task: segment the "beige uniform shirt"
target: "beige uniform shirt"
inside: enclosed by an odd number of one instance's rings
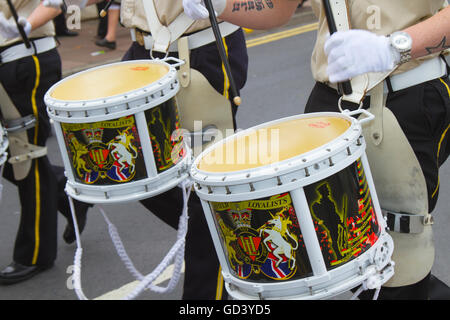
[[[144,31],[150,32],[145,13],[143,1],[154,1],[156,11],[162,25],[168,26],[178,15],[184,11],[182,3],[182,0],[121,0],[121,21],[124,26],[128,28],[138,28]],[[188,29],[186,33],[190,33],[204,29],[210,26],[209,19],[202,20],[198,20]]]
[[[349,17],[352,29],[361,29],[368,30],[380,35],[387,35],[418,23],[432,16],[444,7],[445,0],[348,0],[349,12]],[[319,26],[318,35],[311,61],[313,77],[318,81],[323,82],[328,82],[328,77],[326,72],[327,64],[327,57],[323,49],[329,31],[321,0],[312,0],[312,7],[316,15],[319,19]],[[437,54],[414,60],[409,62],[399,67],[395,73],[403,72],[411,69],[419,65],[423,61],[435,56]]]
[[[19,17],[27,18],[32,12],[39,4],[41,0],[11,0],[17,12]],[[55,31],[53,21],[50,21],[41,27],[31,32],[28,37],[30,38],[38,38],[48,36],[55,36]],[[5,16],[11,22],[15,23],[8,5],[6,1],[2,0],[4,1],[0,1],[0,10]],[[8,40],[7,40],[0,35],[0,47],[8,46],[13,43],[19,41],[23,41],[20,37]]]

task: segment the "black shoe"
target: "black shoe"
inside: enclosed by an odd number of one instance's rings
[[[108,48],[113,50],[116,49],[116,42],[114,41],[108,41],[104,38],[105,39],[98,40],[94,43],[99,46]]]
[[[51,268],[53,264],[46,266],[37,266],[39,265],[27,266],[23,265],[16,262],[12,262],[12,263],[0,272],[0,285],[8,285],[17,283],[28,279],[36,275],[41,272]]]
[[[87,212],[89,208],[93,206],[92,204],[84,203],[73,199],[75,211],[79,232],[81,234],[86,224],[87,216]],[[69,244],[73,243],[76,239],[75,231],[72,216],[67,217],[68,223],[64,231],[63,236],[64,241]]]
[[[66,36],[71,37],[78,36],[78,32],[66,29],[66,30],[61,31],[57,31],[56,34],[57,36],[62,37]]]

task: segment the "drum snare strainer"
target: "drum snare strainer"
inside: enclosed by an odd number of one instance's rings
[[[201,200],[222,268],[227,290],[234,299],[323,299],[338,295],[360,285],[364,289],[378,288],[393,275],[393,263],[391,259],[394,243],[385,230],[386,226],[379,205],[366,156],[361,124],[374,118],[367,111],[359,110],[354,112],[305,114],[273,121],[238,133],[210,147],[197,157],[191,169],[191,176],[197,193]],[[363,113],[367,116],[364,120],[357,120],[351,116]]]

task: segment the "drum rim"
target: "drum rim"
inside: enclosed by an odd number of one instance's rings
[[[342,147],[330,149],[329,147],[339,141],[347,139],[346,145],[350,145],[354,141],[362,135],[362,129],[357,120],[349,116],[345,113],[331,112],[314,113],[302,114],[286,117],[261,124],[236,133],[230,136],[225,138],[219,142],[210,146],[196,157],[190,171],[192,179],[200,185],[215,185],[219,186],[244,184],[251,182],[263,180],[285,174],[308,167],[322,160],[323,156],[320,153],[321,150],[328,150],[327,155],[332,156],[342,150]],[[343,133],[321,146],[299,155],[279,162],[250,169],[240,170],[229,172],[210,172],[199,169],[198,165],[201,159],[220,144],[222,145],[228,141],[237,137],[247,134],[251,130],[255,130],[286,121],[305,118],[312,118],[319,116],[332,116],[342,118],[347,120],[351,123],[349,128]],[[272,174],[267,173],[272,172]]]
[[[168,67],[168,72],[162,77],[156,81],[151,84],[158,82],[162,79],[165,78],[170,71],[170,65],[161,60],[140,60],[119,61],[96,66],[91,68],[86,69],[75,73],[62,79],[52,86],[47,92],[52,100],[60,102],[69,103],[74,102],[72,103],[77,103],[81,101],[87,102],[92,101],[104,100],[104,98],[89,99],[81,100],[64,100],[52,97],[51,94],[54,90],[56,88],[63,83],[80,76],[81,75],[98,70],[107,68],[118,65],[131,64],[147,63],[154,64],[159,64],[164,65]],[[112,98],[125,95],[134,91],[140,90],[150,85],[143,86],[145,87],[126,92],[108,97]]]
[[[122,61],[103,65],[88,69],[72,75],[63,79],[52,86],[45,94],[44,99],[49,116],[53,119],[62,122],[72,122],[76,123],[87,122],[95,122],[98,117],[101,120],[105,120],[118,118],[117,113],[121,116],[134,114],[140,111],[149,109],[173,98],[179,90],[179,82],[177,76],[177,71],[173,66],[162,60],[133,60],[129,61]],[[121,64],[137,64],[135,63],[156,64],[160,64],[168,67],[168,72],[158,80],[140,88],[120,94],[104,98],[85,100],[71,100],[67,101],[53,98],[51,94],[55,88],[63,82],[84,73]],[[91,115],[76,116],[73,114],[99,110],[104,110],[104,113]],[[146,102],[133,107],[128,106],[131,102],[145,98]],[[127,105],[126,111],[120,110],[115,112],[114,107],[125,104]],[[164,95],[159,95],[160,92],[164,92]],[[167,88],[169,92],[165,92]]]
[[[371,275],[371,267],[378,271],[383,269],[389,265],[392,261],[391,257],[394,246],[392,239],[384,229],[375,244],[360,256],[336,268],[330,269],[323,275],[305,277],[300,279],[278,282],[262,283],[254,281],[247,281],[236,276],[222,269],[224,279],[227,284],[232,284],[235,288],[236,296],[245,296],[249,298],[260,299],[257,294],[260,293],[264,299],[296,299],[300,296],[304,299],[316,299],[320,296],[326,297],[336,295],[332,292],[328,292],[329,287],[321,288],[326,283],[342,274],[351,273],[351,277],[347,277],[338,281],[332,282],[334,288],[340,285],[344,287],[346,282],[352,279],[358,274],[364,280],[368,279]],[[388,259],[383,261],[379,265],[376,261],[377,250],[387,243],[388,245],[389,255]],[[297,293],[292,293],[296,287],[303,288],[311,288],[313,292],[315,287],[318,293],[314,294],[304,290]],[[289,291],[289,295],[286,295],[274,298],[272,294],[283,291]],[[360,275],[360,267],[364,267],[364,274]],[[362,283],[359,280],[355,286],[351,286],[347,289],[353,288]],[[264,296],[264,292],[271,294],[271,296]],[[358,270],[358,272],[350,272],[353,270]],[[250,292],[252,288],[255,292]]]

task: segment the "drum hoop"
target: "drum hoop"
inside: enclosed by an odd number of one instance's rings
[[[356,142],[360,147],[365,148],[364,141],[362,134],[362,129],[357,120],[342,113],[325,112],[323,113],[305,114],[288,117],[265,123],[239,132],[224,139],[219,142],[222,145],[228,141],[237,137],[247,134],[251,130],[255,130],[286,121],[304,118],[310,118],[320,116],[333,116],[343,118],[351,122],[351,126],[341,135],[321,146],[305,153],[276,163],[247,170],[242,170],[230,172],[207,172],[199,169],[198,165],[201,159],[212,150],[217,147],[217,144],[210,146],[196,158],[191,169],[191,176],[195,182],[201,185],[217,186],[246,184],[267,179],[273,177],[304,169],[344,151],[348,147]]]
[[[94,122],[100,120],[107,120],[129,115],[154,107],[174,97],[179,90],[179,83],[176,69],[168,63],[157,60],[134,60],[132,61],[119,62],[100,66],[77,73],[66,78],[62,82],[74,77],[82,73],[91,72],[94,70],[116,65],[121,64],[149,63],[160,64],[168,67],[169,71],[162,78],[143,87],[121,94],[105,98],[101,98],[89,100],[67,101],[56,99],[50,96],[53,91],[61,82],[54,84],[46,93],[44,98],[49,116],[54,120],[67,123],[77,123]],[[138,101],[143,99],[144,101]]]
[[[390,263],[390,259],[386,260],[380,265],[374,265],[374,259],[378,248],[382,247],[386,242],[390,244],[389,250],[393,251],[393,243],[388,233],[383,230],[378,239],[369,249],[360,256],[336,268],[327,271],[324,275],[318,276],[311,276],[296,280],[288,280],[283,282],[273,283],[260,283],[253,281],[246,281],[222,270],[225,282],[228,286],[231,284],[235,287],[244,289],[246,292],[235,289],[230,292],[236,292],[236,296],[245,297],[249,299],[270,299],[275,297],[268,297],[264,296],[264,292],[268,292],[273,294],[277,292],[295,290],[295,288],[302,288],[306,290],[286,296],[276,297],[276,299],[297,299],[300,297],[304,299],[321,299],[335,295],[337,289],[332,290],[328,287],[324,286],[332,279],[340,279],[331,283],[342,286],[340,292],[346,291],[359,285],[376,271],[380,271]],[[351,278],[357,279],[340,278],[339,275],[351,273]],[[246,293],[254,291],[254,295]]]

